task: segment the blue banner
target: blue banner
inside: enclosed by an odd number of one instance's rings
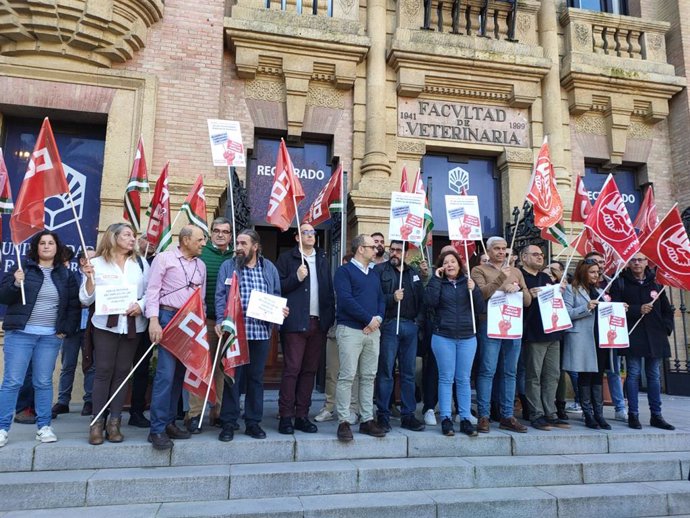
[[[632,221],[634,221],[641,205],[642,199],[642,195],[636,181],[636,176],[634,171],[623,169],[617,169],[613,176],[622,198]],[[593,167],[586,167],[583,182],[589,198],[590,202],[594,204],[607,177],[610,171],[601,171],[597,168]]]

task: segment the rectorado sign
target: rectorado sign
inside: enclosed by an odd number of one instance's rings
[[[529,128],[526,111],[502,107],[445,102],[431,100],[398,98],[398,136],[452,141],[460,142],[518,147],[529,147]]]

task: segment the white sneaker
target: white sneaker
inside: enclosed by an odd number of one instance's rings
[[[351,410],[348,418],[347,421],[350,425],[355,425],[359,423],[360,417],[358,414]]]
[[[477,425],[478,421],[478,420],[474,415],[470,414],[469,419],[468,417],[469,422],[473,425]]]
[[[628,420],[628,415],[625,409],[620,411],[616,411],[615,414],[615,420],[625,422],[629,421]]]
[[[437,425],[437,421],[435,415],[435,413],[433,409],[428,409],[424,414],[424,421],[426,425],[433,426]]]
[[[566,405],[565,410],[568,412],[579,412],[582,410],[579,404],[575,402],[573,402]]]
[[[329,411],[325,408],[321,408],[323,409],[313,418],[317,422],[322,422],[334,420],[335,417],[333,411]]]
[[[53,431],[52,427],[48,426],[44,426],[36,432],[36,440],[42,443],[50,443],[58,441],[57,437]]]
[[[8,433],[6,430],[2,429],[1,431],[0,429],[0,447],[3,447],[8,441]]]

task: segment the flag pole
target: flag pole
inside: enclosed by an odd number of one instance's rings
[[[560,251],[559,252],[553,259],[556,260],[569,248],[573,246],[573,244],[577,241],[579,245],[579,239],[580,241],[582,235],[584,232],[584,227],[583,229],[573,240],[569,241],[569,244]]]
[[[71,191],[68,191],[68,194],[71,206],[81,243],[85,259],[87,264],[91,264],[89,257],[85,250],[87,250],[82,230],[80,225],[80,221],[77,215],[76,208],[72,196]],[[95,284],[95,278],[92,272],[89,276],[92,282]]]
[[[628,332],[629,336],[636,329],[638,325],[644,317],[646,315],[644,314],[643,313],[633,326]],[[668,286],[664,285],[663,287],[657,295],[651,302],[653,304],[657,301],[664,292]]]
[[[576,239],[578,241],[576,245],[572,247],[572,248],[565,266],[564,271],[564,275],[567,274],[569,268],[572,261],[574,255],[577,250],[577,245],[581,239],[584,234],[584,229],[578,236]],[[558,258],[558,256],[555,257],[554,260]]]
[[[468,289],[470,301],[471,310],[473,327],[473,333],[476,334],[476,329],[475,312],[474,305],[472,289],[471,291],[468,284]],[[470,279],[469,262],[469,258],[467,246],[467,241],[463,240],[467,273],[468,280]]]
[[[407,241],[403,240],[402,244],[401,267],[399,286],[398,289],[402,289],[402,285],[404,270],[405,248],[406,242]],[[400,316],[401,308],[401,300],[398,300],[397,305],[396,329],[396,335],[400,334],[399,333]]]
[[[302,267],[305,263],[303,248],[302,237],[300,227],[300,222],[298,212],[296,199],[293,191],[292,198],[295,210],[295,216],[297,228],[297,232],[299,243],[299,247]]]
[[[211,385],[214,381],[214,376],[217,363],[221,347],[220,338],[219,338],[211,370],[207,384],[207,388],[197,428],[201,430],[204,415],[206,410],[209,398],[210,397]]]
[[[627,265],[629,261],[628,259],[622,266],[620,266],[617,270],[613,277],[611,278],[609,282],[602,291],[602,293],[598,296],[596,300],[599,301],[604,295],[607,291],[612,285],[615,280],[620,274]]]
[[[18,270],[24,271],[23,270],[21,263],[20,253],[18,245],[14,245],[14,246],[16,253],[17,258]],[[26,298],[24,285],[24,281],[22,280],[20,284],[20,288],[22,300],[22,304],[26,306]]]
[[[127,376],[113,394],[103,407],[93,419],[90,424],[92,427],[110,405],[120,391],[126,384],[132,376],[136,370],[146,358],[152,350],[154,346],[156,346],[158,342],[153,342],[150,346],[135,365]]]
[[[233,237],[232,245],[233,251],[236,246],[236,236],[235,217],[234,194],[234,168],[228,164],[229,189],[228,187],[230,204],[231,208],[232,232],[232,239]]]
[[[346,227],[347,205],[345,197],[345,191],[347,179],[347,174],[344,170],[342,173],[341,186],[341,232],[340,263],[342,263],[345,254],[346,242]]]

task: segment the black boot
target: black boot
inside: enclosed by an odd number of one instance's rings
[[[578,384],[580,397],[580,404],[582,408],[585,424],[588,428],[599,429],[599,425],[594,418],[591,396],[591,385]]]
[[[563,420],[568,420],[569,418],[567,413],[565,410],[566,402],[564,401],[556,401],[555,403],[557,411],[557,415],[558,419]]]
[[[611,426],[608,424],[603,415],[603,390],[602,385],[591,385],[592,393],[592,404],[594,413],[594,417],[596,421],[599,425],[601,429],[607,430],[611,430]]]
[[[529,421],[530,419],[529,405],[525,394],[518,394],[519,399],[521,403],[522,409],[522,419],[525,420]]]

